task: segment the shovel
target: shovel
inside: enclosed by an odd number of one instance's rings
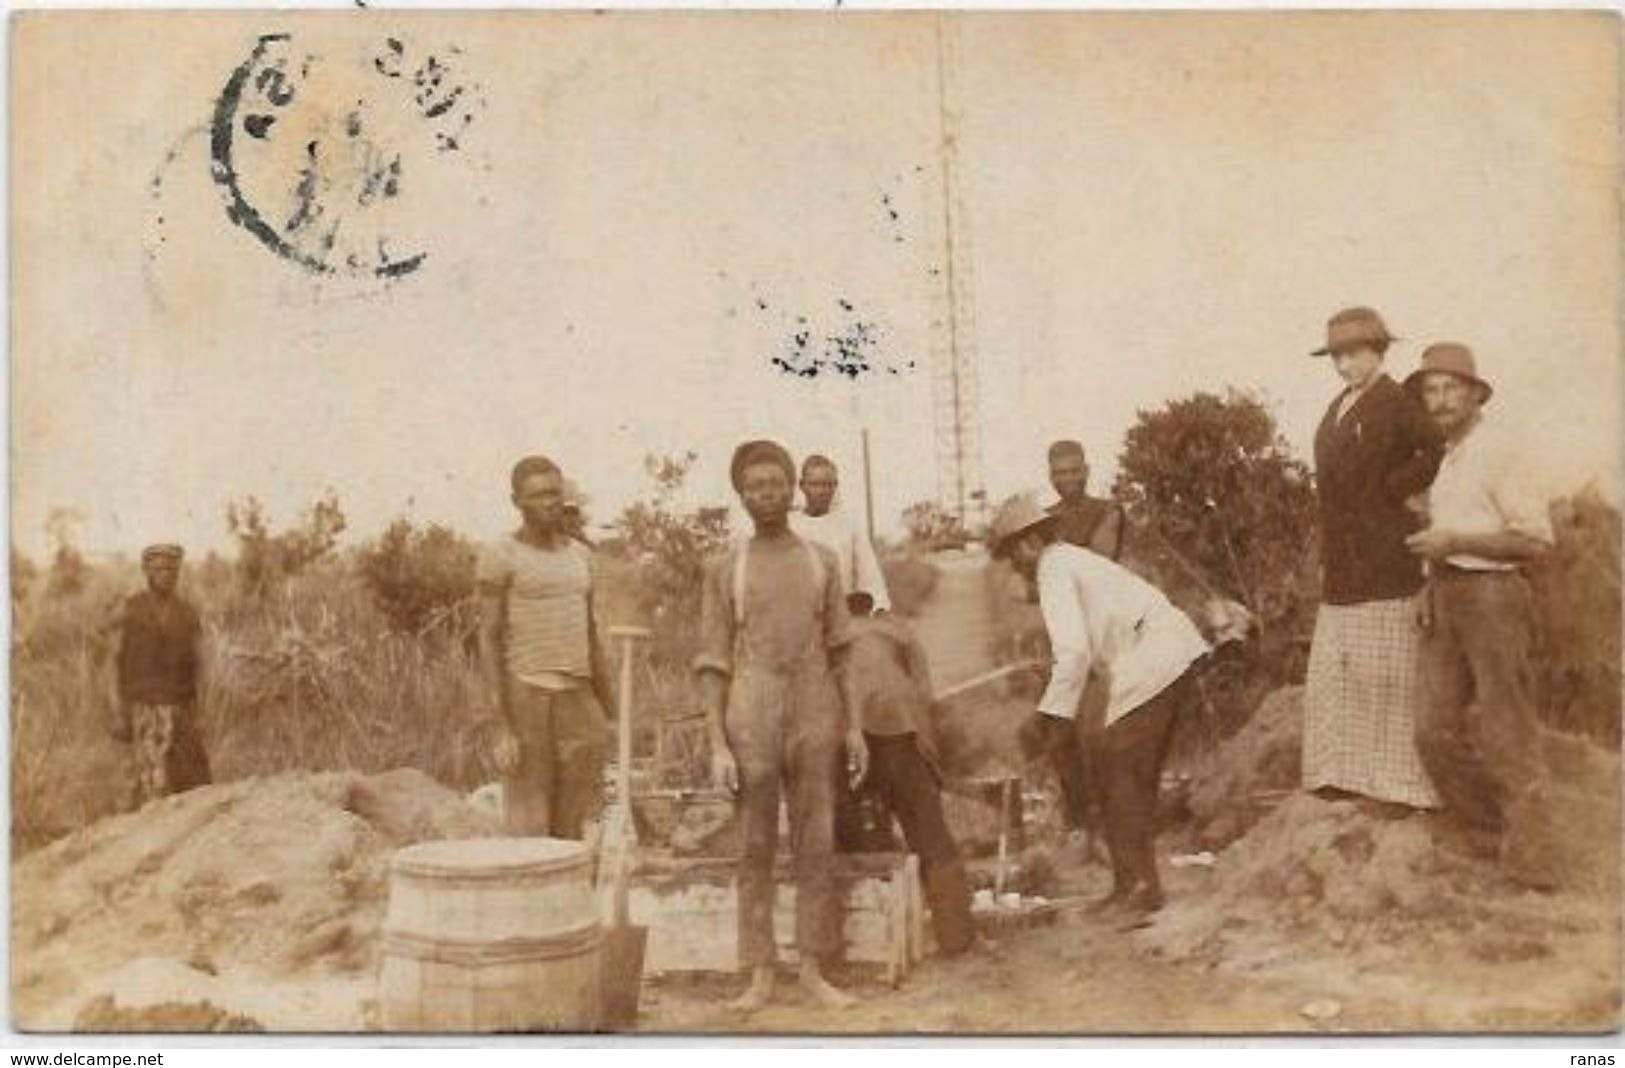
[[[636,1022],[648,928],[631,924],[628,906],[628,882],[632,871],[635,832],[631,816],[632,806],[630,769],[632,744],[631,713],[635,644],[650,637],[652,632],[640,627],[616,626],[609,629],[610,638],[620,640],[622,654],[620,684],[618,688],[618,732],[617,789],[619,820],[613,876],[613,919],[605,941],[602,980],[603,1023],[608,1030],[629,1030]]]

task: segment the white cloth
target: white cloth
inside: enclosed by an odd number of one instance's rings
[[[1097,554],[1066,543],[1048,545],[1038,561],[1037,577],[1040,605],[1055,662],[1048,686],[1038,706],[1039,712],[1066,719],[1074,718],[1091,671],[1103,673],[1110,682],[1105,724],[1114,722],[1171,686],[1209,648],[1196,628],[1159,590],[1121,566]]]
[[[1459,534],[1483,535],[1513,532],[1551,544],[1554,540],[1546,496],[1540,492],[1528,469],[1525,451],[1495,423],[1482,415],[1462,439],[1449,444],[1429,494],[1430,523],[1434,528]],[[1470,570],[1514,570],[1517,564],[1466,554],[1455,554],[1446,558],[1451,565]]]
[[[1409,597],[1347,605],[1320,605],[1307,670],[1302,748],[1303,784],[1306,791],[1331,786],[1377,799],[1422,808],[1438,807],[1438,799],[1420,758],[1415,738],[1417,705],[1422,698],[1420,678],[1420,634]]]
[[[873,598],[875,611],[890,611],[891,605],[884,577],[872,544],[859,524],[836,502],[825,515],[814,517],[800,510],[791,514],[792,530],[805,539],[824,545],[834,552],[838,561],[843,589],[848,593],[867,593]]]

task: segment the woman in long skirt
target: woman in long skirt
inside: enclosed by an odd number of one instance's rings
[[[1413,501],[1429,487],[1443,455],[1442,437],[1420,406],[1381,367],[1393,339],[1380,316],[1369,308],[1349,308],[1330,318],[1326,345],[1313,355],[1329,357],[1346,386],[1331,403],[1316,433],[1315,452],[1321,523],[1322,593],[1307,673],[1303,751],[1303,788],[1331,797],[1353,795],[1414,808],[1436,807],[1438,800],[1418,756],[1414,735],[1415,707],[1419,699],[1419,632],[1413,603],[1424,583],[1420,564],[1403,540],[1422,524]]]

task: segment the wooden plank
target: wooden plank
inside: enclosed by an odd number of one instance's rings
[[[650,858],[640,862],[629,888],[629,911],[633,922],[650,929],[644,964],[645,974],[680,972],[734,972],[738,969],[736,861],[707,858]],[[835,858],[835,882],[842,901],[845,956],[849,962],[876,964],[891,972],[898,936],[906,933],[905,905],[908,885],[906,857],[901,854],[847,854]],[[774,930],[782,961],[794,963],[795,896],[793,862],[781,857],[775,868]]]

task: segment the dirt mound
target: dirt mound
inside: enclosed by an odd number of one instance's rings
[[[1303,687],[1295,686],[1281,689],[1268,696],[1244,726],[1221,745],[1205,754],[1191,770],[1188,805],[1194,820],[1194,834],[1201,849],[1220,849],[1241,836],[1269,810],[1269,805],[1300,786],[1303,713]]]
[[[372,776],[353,773],[290,774],[205,787],[92,825],[18,861],[12,871],[12,974],[16,1023],[23,1028],[64,1027],[74,1018],[64,1005],[109,992],[99,984],[140,957],[184,962],[194,975],[223,979],[249,973],[266,983],[365,974],[375,965],[375,937],[387,896],[387,863],[393,850],[416,841],[497,834],[494,821],[421,772],[403,769]]]
[[[1551,896],[1522,889],[1507,880],[1495,864],[1467,854],[1438,816],[1417,815],[1397,820],[1375,819],[1353,801],[1332,802],[1297,793],[1281,802],[1201,873],[1202,885],[1179,894],[1141,937],[1160,957],[1234,972],[1301,978],[1330,994],[1403,996],[1449,974],[1460,992],[1462,1011],[1450,1026],[1500,1027],[1573,1022],[1576,1026],[1618,1021],[1619,1006],[1618,886],[1595,882]],[[1617,833],[1613,843],[1592,840],[1589,848],[1618,860]]]
[[[264,1032],[264,1027],[254,1019],[224,1010],[210,1002],[167,1002],[135,1008],[119,1006],[111,995],[103,995],[93,999],[76,1017],[73,1029],[77,1032],[142,1032],[249,1033]]]

